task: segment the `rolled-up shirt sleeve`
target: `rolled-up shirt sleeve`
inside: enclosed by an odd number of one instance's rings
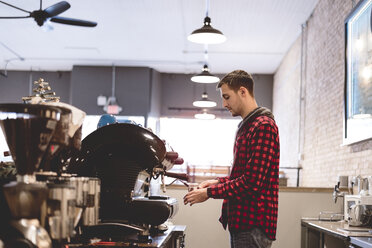
[[[217,179],[219,183],[223,183],[229,180],[229,177],[227,176],[225,177],[219,177],[215,178]]]

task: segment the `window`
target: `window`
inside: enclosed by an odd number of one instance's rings
[[[350,144],[372,138],[372,50],[372,0],[366,0],[358,2],[358,4],[346,20],[345,24],[346,32],[346,66],[345,89],[345,109],[344,124],[345,128],[344,133],[344,144]]]
[[[233,157],[233,148],[235,135],[240,119],[226,119],[204,120],[173,118],[160,118],[160,137],[166,140],[169,144],[185,161],[184,166],[189,165],[205,166],[218,165],[231,165]]]

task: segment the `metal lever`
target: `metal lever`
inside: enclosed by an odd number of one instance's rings
[[[166,176],[176,178],[184,181],[188,181],[189,179],[189,178],[188,174],[184,173],[174,173],[165,171],[165,173],[164,173]]]

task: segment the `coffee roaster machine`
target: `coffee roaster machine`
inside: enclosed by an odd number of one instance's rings
[[[165,222],[176,214],[178,209],[177,200],[160,194],[150,194],[150,182],[155,179],[171,176],[187,181],[186,175],[177,175],[167,172],[173,165],[182,162],[177,153],[169,150],[163,141],[149,130],[134,124],[123,123],[109,125],[98,129],[81,141],[81,127],[76,127],[72,134],[71,129],[71,119],[74,111],[62,105],[28,104],[0,104],[0,123],[16,168],[15,176],[1,177],[0,198],[0,247],[40,248],[65,247],[184,247],[184,226],[165,226]]]
[[[173,244],[165,247],[183,247],[184,235],[182,228],[177,230],[169,230],[163,223],[174,216],[178,210],[178,204],[177,199],[155,193],[151,194],[149,181],[167,176],[174,177],[181,180],[188,180],[186,175],[167,172],[175,164],[180,164],[184,162],[175,151],[167,151],[165,143],[150,131],[135,124],[119,123],[101,127],[86,137],[82,142],[82,147],[78,156],[73,158],[68,169],[72,173],[88,177],[96,177],[101,180],[100,209],[100,221],[99,225],[86,226],[83,231],[86,236],[113,240],[118,242],[125,240],[130,242],[146,244],[146,247],[156,247],[151,245],[155,239],[157,243],[163,242],[157,238],[166,239],[162,233],[172,233],[173,237],[171,239]]]

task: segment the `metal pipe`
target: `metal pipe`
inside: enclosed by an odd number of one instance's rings
[[[111,96],[115,97],[115,89],[116,73],[115,66],[113,63],[112,68],[112,94]]]

